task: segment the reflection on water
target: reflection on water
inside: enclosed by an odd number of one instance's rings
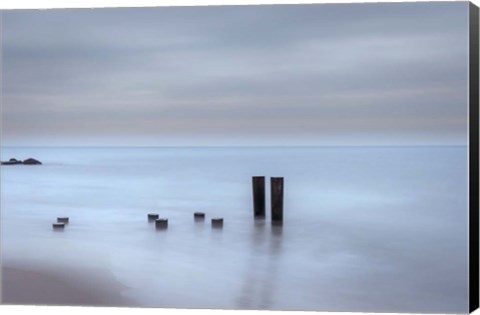
[[[258,308],[263,309],[268,309],[272,307],[272,298],[275,292],[274,292],[278,270],[279,262],[281,256],[279,254],[281,250],[282,234],[282,226],[272,225],[271,230],[270,238],[268,248],[269,258],[265,270],[264,274],[268,275],[264,281],[260,295],[261,299]]]
[[[283,229],[283,225],[272,225],[268,222],[262,219],[256,219],[252,225],[249,250],[250,251],[245,270],[245,274],[242,287],[237,302],[238,309],[271,309],[277,280],[278,273],[280,272],[279,267],[282,256],[281,251]],[[257,256],[262,256],[260,251],[265,251],[266,254],[260,260]]]

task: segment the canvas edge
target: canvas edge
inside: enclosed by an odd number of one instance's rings
[[[470,1],[469,8],[469,173],[469,248],[469,312],[475,311],[479,306],[479,8]]]

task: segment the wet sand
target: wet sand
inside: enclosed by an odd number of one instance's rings
[[[103,271],[99,269],[70,269],[49,267],[37,268],[25,268],[25,266],[2,266],[1,281],[2,281],[1,304],[24,305],[65,305],[88,306],[136,306],[135,302],[122,296],[122,291],[128,289],[116,280],[109,271]]]

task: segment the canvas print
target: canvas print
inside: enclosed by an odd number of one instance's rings
[[[2,11],[1,238],[1,296],[3,304],[38,305],[84,305],[138,307],[375,312],[467,313],[471,302],[469,268],[469,112],[472,10],[479,10],[468,2],[420,2],[414,3],[325,4],[88,9],[8,10]]]

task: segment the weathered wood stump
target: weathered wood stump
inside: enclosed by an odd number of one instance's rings
[[[150,222],[152,222],[159,218],[159,215],[157,214],[151,213],[147,215],[149,223]]]
[[[54,230],[63,230],[65,227],[65,223],[53,223],[53,225],[52,225]]]
[[[263,176],[255,176],[251,178],[253,179],[252,180],[253,199],[254,217],[257,218],[265,218],[265,177]]]
[[[201,212],[195,212],[194,215],[194,220],[197,221],[204,221],[205,217],[205,213]]]
[[[69,217],[58,217],[57,220],[58,223],[63,223],[68,224],[69,222]]]
[[[223,218],[212,218],[211,223],[213,228],[222,228],[223,226]]]
[[[162,218],[155,220],[155,225],[156,229],[167,229],[168,227],[168,219]]]

